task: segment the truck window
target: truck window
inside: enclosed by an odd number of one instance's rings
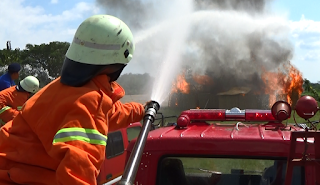
[[[204,158],[168,157],[159,161],[159,165],[157,177],[157,185],[199,185],[197,184],[206,185],[284,185],[286,169],[286,160],[247,159],[223,158]],[[305,185],[304,175],[304,167],[296,166],[293,171],[292,185]]]
[[[106,156],[108,159],[119,155],[123,153],[124,152],[124,148],[123,139],[122,135],[120,131],[116,131],[108,134],[108,137],[106,149]]]
[[[138,136],[140,132],[141,128],[142,127],[137,126],[135,127],[133,127],[127,128],[127,134],[128,142],[130,142],[130,141]]]

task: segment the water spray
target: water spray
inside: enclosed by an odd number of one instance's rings
[[[151,126],[155,119],[157,112],[160,108],[160,106],[158,102],[154,101],[150,101],[146,106],[145,111],[145,115],[143,119],[143,126],[134,146],[128,161],[121,179],[118,183],[118,185],[133,185],[136,175],[137,171],[139,167],[143,151],[147,138],[148,134],[151,129]]]

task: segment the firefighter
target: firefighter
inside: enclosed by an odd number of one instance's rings
[[[14,80],[17,80],[19,77],[19,72],[21,69],[21,67],[19,63],[11,63],[8,67],[8,71],[0,77],[0,91],[4,90],[5,89],[10,87],[15,86],[15,84]]]
[[[61,76],[40,90],[25,103],[20,113],[0,129],[0,184],[43,184],[50,185],[60,184],[94,185],[105,156],[107,132],[128,126],[132,122],[140,121],[144,115],[144,108],[142,104],[133,102],[129,103],[122,103],[118,100],[124,96],[124,90],[116,81],[124,68],[132,58],[135,47],[132,34],[127,25],[118,18],[108,15],[93,15],[81,23],[67,52],[61,71]]]
[[[20,81],[18,85],[8,88],[0,92],[0,122],[1,126],[11,120],[17,115],[23,104],[27,101],[31,94],[37,92],[39,88],[39,82],[37,78],[33,76],[27,76],[27,77]]]

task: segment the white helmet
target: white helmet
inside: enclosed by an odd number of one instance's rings
[[[126,24],[122,20],[110,15],[95,15],[90,17],[81,23],[76,32],[72,42],[68,49],[61,73],[61,83],[72,86],[81,86],[87,82],[106,68],[111,65],[120,66],[116,74],[120,74],[126,64],[132,59],[135,48],[132,32]]]
[[[20,81],[20,85],[23,89],[24,90],[28,92],[33,93],[37,92],[39,88],[39,81],[36,77],[32,76],[28,76],[26,77],[22,80]]]
[[[117,18],[113,16],[107,15],[94,15],[85,20],[78,28],[76,32],[73,40],[66,54],[66,57],[72,60],[80,63],[97,65],[120,64],[127,64],[132,58],[133,53],[135,48],[133,41],[133,36],[128,26],[124,22]]]

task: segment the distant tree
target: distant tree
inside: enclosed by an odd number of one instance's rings
[[[152,84],[153,78],[147,73],[141,74],[137,74],[127,73],[129,74],[125,74],[121,75],[117,81],[124,89],[127,95],[147,94],[151,92],[150,86],[151,82]]]
[[[320,84],[318,83],[311,83],[309,80],[305,79],[304,78],[304,83],[303,85],[304,91],[302,95],[309,95],[313,97],[318,101],[320,101],[320,97],[319,93],[320,89]]]
[[[313,87],[316,91],[320,92],[320,84],[318,83],[311,83],[312,89]]]
[[[8,48],[6,49],[0,50],[0,75],[4,74],[7,70],[8,65],[11,63],[15,62],[16,63],[20,63],[21,65],[21,56],[23,52],[19,49],[11,50],[9,46],[9,50]],[[18,80],[15,80],[15,83],[17,83],[19,82],[19,78]]]
[[[22,63],[24,66],[24,70],[28,73],[37,76],[42,84],[45,85],[60,75],[61,68],[65,57],[66,52],[70,44],[67,42],[50,42],[49,44],[45,44],[37,45],[27,44],[25,49],[21,57]]]
[[[310,92],[312,88],[311,85],[310,81],[306,79],[304,79],[304,81],[303,86],[305,91]]]
[[[14,62],[21,63],[21,57],[22,51],[19,49],[12,50],[2,49],[4,50],[0,50],[0,65],[4,67],[4,66],[9,65],[9,64]]]

